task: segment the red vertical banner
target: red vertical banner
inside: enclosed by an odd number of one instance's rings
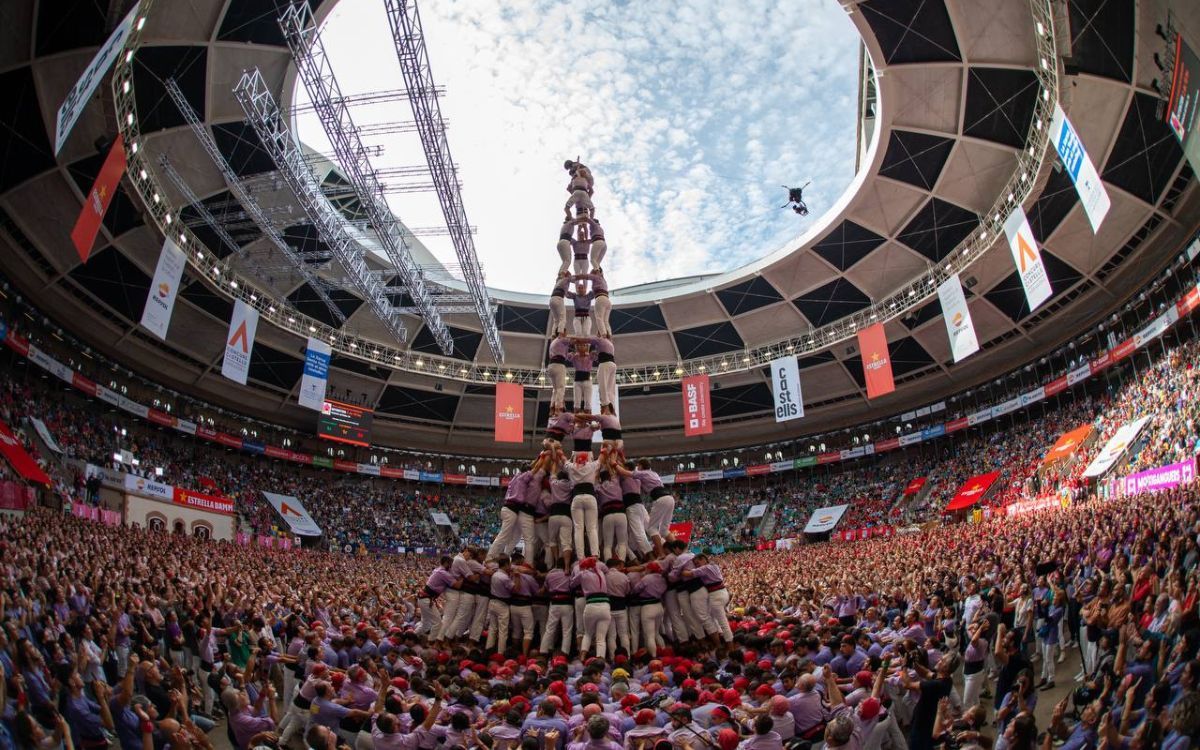
[[[892,370],[883,323],[878,323],[859,331],[857,335],[866,385],[868,398],[873,399],[891,393],[895,389]]]
[[[82,262],[86,263],[106,212],[118,188],[121,179],[126,169],[126,161],[122,136],[118,135],[110,150],[88,195],[72,232],[71,237]]]
[[[683,377],[682,384],[684,432],[687,437],[710,434],[713,432],[711,418],[709,377],[705,374]]]
[[[519,443],[523,442],[523,385],[511,383],[497,383],[495,397],[495,410],[494,421],[496,442],[512,442]]]

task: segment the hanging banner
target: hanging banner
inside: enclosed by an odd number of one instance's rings
[[[677,541],[682,541],[686,543],[690,543],[694,524],[690,521],[685,522],[678,522],[669,524],[668,531],[671,536]]]
[[[970,507],[984,497],[995,482],[999,477],[1001,472],[997,470],[989,473],[979,475],[971,478],[962,486],[946,507],[946,511],[954,511]]]
[[[1107,442],[1085,470],[1083,476],[1088,478],[1101,476],[1111,469],[1116,462],[1123,456],[1130,445],[1135,441],[1150,417],[1143,417],[1133,422],[1122,425]]]
[[[1004,229],[1026,297],[1031,312],[1052,296],[1052,289],[1034,237],[1023,208],[1018,206],[1005,222]]]
[[[819,508],[815,510],[804,528],[804,533],[823,533],[832,530],[838,523],[848,508],[847,504]]]
[[[172,501],[176,489],[171,485],[130,474],[124,474],[124,488],[128,492],[166,501]]]
[[[22,478],[34,483],[50,485],[50,478],[23,448],[7,424],[0,422],[0,451],[12,467]]]
[[[60,454],[63,452],[54,439],[47,426],[42,420],[35,417],[30,417],[29,419],[39,437],[49,450]]]
[[[1044,466],[1063,460],[1073,455],[1082,444],[1087,441],[1093,430],[1092,425],[1088,424],[1076,428],[1062,435],[1055,443],[1046,454],[1042,462]]]
[[[1121,490],[1125,496],[1141,494],[1147,492],[1170,489],[1192,482],[1195,477],[1195,459],[1189,459],[1182,462],[1147,470],[1125,477],[1121,482]]]
[[[162,247],[141,319],[141,325],[165,341],[186,259],[184,252],[168,237]]]
[[[140,0],[132,8],[113,31],[85,69],[58,109],[56,122],[54,154],[58,155],[90,98],[121,51],[133,29],[135,19],[139,10]]]
[[[751,506],[747,514],[746,519],[749,520],[760,518],[765,515],[768,505],[764,503],[762,504],[756,504]]]
[[[320,536],[322,532],[321,528],[311,517],[300,501],[294,496],[280,494],[263,491],[262,494],[288,525],[293,533],[302,536]]]
[[[1070,176],[1080,197],[1083,208],[1094,232],[1098,230],[1111,206],[1111,201],[1093,162],[1086,151],[1073,126],[1060,105],[1056,103],[1051,123],[1050,136],[1064,167]]]
[[[770,365],[772,384],[772,389],[775,401],[775,421],[778,423],[804,417],[804,413],[797,358],[793,356],[785,356],[772,361]]]
[[[927,482],[927,477],[922,476],[913,479],[906,486],[902,494],[903,497],[910,497],[920,492]]]
[[[504,442],[519,443],[523,442],[523,432],[524,426],[523,407],[524,389],[521,384],[509,383],[497,383],[495,391],[494,420],[494,442]]]
[[[948,278],[938,287],[937,292],[949,339],[952,356],[955,364],[979,350],[979,345],[963,289],[957,273]]]
[[[111,148],[92,187],[87,196],[71,235],[72,240],[82,262],[86,263],[105,215],[118,188],[121,179],[126,169],[126,161],[122,136],[118,135]]]
[[[328,376],[328,372],[331,353],[331,347],[328,343],[309,336],[307,342],[304,369],[297,402],[303,407],[322,412],[324,407]]]
[[[868,399],[873,399],[893,392],[895,388],[884,327],[881,322],[858,331],[857,336],[867,390]]]
[[[684,433],[687,437],[711,434],[713,430],[711,421],[709,379],[706,374],[683,377],[682,385]]]
[[[258,311],[239,299],[235,303],[228,333],[221,375],[245,385],[247,381],[252,349],[259,315]]]
[[[175,487],[172,499],[175,504],[199,510],[214,512],[229,515],[234,514],[234,503],[232,499],[226,497],[210,495]]]

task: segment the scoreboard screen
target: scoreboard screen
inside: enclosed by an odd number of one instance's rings
[[[1186,156],[1194,169],[1200,169],[1200,135],[1195,131],[1200,130],[1200,122],[1197,118],[1200,111],[1200,59],[1195,52],[1183,39],[1182,34],[1177,34],[1176,56],[1171,89],[1166,114],[1167,122],[1182,144]]]
[[[318,437],[324,439],[365,447],[369,447],[373,412],[366,408],[329,400],[324,400],[321,414],[318,418]]]

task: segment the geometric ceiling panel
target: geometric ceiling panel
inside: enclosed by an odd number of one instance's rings
[[[874,32],[882,49],[885,62],[889,65],[918,62],[948,62],[961,60],[957,39],[943,0],[870,0],[857,5]]]
[[[287,391],[291,390],[303,373],[304,361],[260,343],[251,349],[251,360],[249,370],[250,378]]]
[[[1151,204],[1155,204],[1172,179],[1176,167],[1183,154],[1179,141],[1167,124],[1156,116],[1159,98],[1141,93],[1135,93],[1102,175],[1104,180],[1119,187]]]
[[[448,330],[453,341],[453,351],[450,357],[470,361],[474,359],[482,339],[482,333],[470,330],[448,326]],[[431,354],[442,354],[442,350],[434,338],[427,326],[422,326],[412,341],[411,350]]]
[[[5,93],[0,99],[0,193],[6,192],[11,188],[35,175],[52,168],[56,163],[40,112],[36,88],[31,67],[23,67],[0,74],[0,90]],[[91,187],[90,183],[84,190],[85,194]]]
[[[783,300],[782,296],[766,279],[760,276],[755,276],[748,280],[727,288],[716,291],[716,295],[730,316],[736,316]]]
[[[390,369],[373,365],[360,359],[349,357],[334,355],[331,360],[331,366],[339,369],[369,377],[383,380],[387,379],[390,373]]]
[[[218,320],[224,322],[231,320],[233,304],[224,296],[214,291],[201,281],[197,280],[182,287],[180,293],[182,297],[199,308],[207,312]]]
[[[1078,193],[1066,169],[1056,169],[1051,171],[1047,184],[1034,204],[1028,211],[1028,217],[1035,239],[1044,243],[1079,201]]]
[[[321,234],[312,223],[299,223],[284,228],[280,233],[286,244],[297,253],[304,254],[318,254],[322,256],[330,256],[332,252],[329,247],[321,238]],[[391,280],[388,284],[399,284],[399,280]],[[316,262],[315,258],[313,261],[304,261],[307,263]]]
[[[952,139],[921,133],[898,130],[893,130],[889,141],[888,148],[880,168],[880,174],[926,190],[932,190],[955,143]]]
[[[501,331],[514,333],[545,334],[548,323],[549,311],[546,307],[522,307],[506,304],[500,304],[496,315],[497,325]]]
[[[728,417],[759,412],[772,408],[774,402],[770,388],[764,383],[753,383],[745,385],[725,388],[711,391],[710,397],[713,417],[718,418]]]
[[[847,219],[812,247],[813,251],[842,271],[847,270],[885,241],[883,237]]]
[[[277,165],[263,147],[256,133],[247,122],[233,122],[213,125],[212,133],[219,150],[233,169],[234,173],[240,177],[246,177],[274,170]]]
[[[934,363],[933,357],[912,337],[906,337],[889,343],[889,352],[894,376],[899,377]],[[861,358],[859,366],[861,370]]]
[[[673,334],[680,356],[684,359],[714,355],[744,348],[744,342],[732,324],[727,322],[704,325],[692,328],[674,331]]]
[[[984,295],[986,299],[998,308],[1014,322],[1019,322],[1030,314],[1027,300],[1018,274],[1015,270]],[[1041,255],[1053,293],[1051,299],[1066,291],[1083,276],[1078,271],[1046,249],[1042,247]]]
[[[144,133],[185,125],[186,121],[166,92],[165,81],[169,78],[174,78],[192,109],[204,117],[207,88],[206,74],[207,58],[207,46],[142,46],[134,56],[134,84],[139,129]]]
[[[1128,83],[1132,81],[1133,60],[1135,43],[1135,3],[1109,0],[1071,0],[1067,5],[1070,24],[1072,64],[1083,72]]]
[[[256,225],[246,220],[240,204],[229,191],[223,191],[199,201],[226,231],[236,245],[231,249],[211,226],[201,218],[196,205],[186,205],[180,211],[180,217],[192,230],[212,253],[222,259],[261,238],[262,234]]]
[[[664,331],[668,329],[665,319],[661,310],[657,305],[646,305],[648,306],[615,308],[611,309],[610,324],[614,335],[619,334],[641,333],[655,331]]]
[[[952,252],[959,243],[979,226],[979,217],[974,213],[933,196],[913,218],[899,235],[897,239],[934,262],[939,262]]]
[[[300,313],[314,318],[331,327],[338,328],[342,325],[336,318],[309,283],[305,282],[298,287],[288,295],[287,299]],[[342,289],[332,289],[327,292],[330,299],[341,312],[344,317],[348,318],[363,304],[362,300]]]
[[[963,127],[963,134],[1018,148],[1023,147],[1031,121],[1038,93],[1038,80],[1033,71],[991,68],[971,67],[968,72],[968,84]]]
[[[137,321],[141,319],[151,279],[114,247],[109,247],[91,256],[86,264],[77,266],[68,274],[78,285],[106,304],[128,321]]]
[[[107,35],[105,27],[109,4],[92,0],[56,0],[38,4],[38,16],[36,30],[36,56],[40,57],[68,51],[101,45]]]
[[[813,325],[818,327],[839,319],[869,306],[871,300],[851,282],[843,278],[839,278],[823,286],[804,293],[791,301]]]
[[[376,408],[377,412],[405,417],[445,422],[452,422],[460,399],[458,395],[421,390],[399,386],[389,385],[384,389]]]
[[[277,0],[231,0],[225,13],[217,38],[221,41],[247,42],[255,44],[285,46],[278,20],[282,3]],[[322,0],[308,0],[308,4],[314,11],[321,4]]]

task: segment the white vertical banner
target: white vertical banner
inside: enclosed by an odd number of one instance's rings
[[[596,415],[600,414],[599,387],[593,387],[591,395],[591,413]],[[613,408],[619,419],[620,411],[620,407],[619,388],[613,393]],[[593,435],[592,440],[593,444],[602,442],[602,434],[600,430],[596,430]]]
[[[1064,167],[1070,176],[1079,194],[1084,211],[1095,233],[1103,221],[1111,206],[1111,201],[1094,164],[1083,145],[1076,131],[1060,105],[1056,104],[1050,127],[1050,136]]]
[[[309,336],[307,343],[304,369],[298,397],[298,402],[301,406],[322,412],[325,399],[331,350],[330,344]]]
[[[775,416],[776,422],[782,422],[804,417],[804,412],[800,380],[796,356],[786,356],[773,360],[770,365],[772,386],[775,404]]]
[[[979,350],[977,336],[958,274],[954,274],[948,278],[938,287],[937,291],[949,339],[953,360],[957,363]]]
[[[141,325],[165,341],[186,258],[184,253],[169,236],[163,245],[141,318]]]
[[[239,299],[235,303],[228,333],[222,369],[222,375],[241,384],[246,384],[253,345],[259,316],[258,311]]]
[[[1004,223],[1004,229],[1019,276],[1026,295],[1030,311],[1034,310],[1052,296],[1052,289],[1034,237],[1026,215],[1022,207],[1018,205]]]

